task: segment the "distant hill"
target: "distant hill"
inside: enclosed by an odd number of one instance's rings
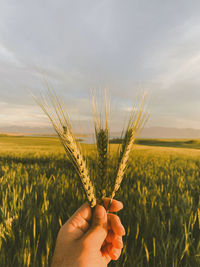
[[[0,132],[1,134],[18,135],[55,135],[55,131],[50,127],[31,127],[21,126],[17,126],[13,125],[15,126],[8,126],[4,127],[0,126]]]
[[[182,128],[155,127],[147,127],[149,128],[144,128],[140,135],[139,134],[139,138],[150,138],[154,139],[158,138],[163,139],[187,139],[200,139],[200,129],[184,128],[180,129]],[[121,137],[121,133],[119,132],[115,132],[111,134],[111,138],[119,138]]]
[[[148,128],[144,128],[144,129],[141,134],[140,137],[145,138],[169,138],[167,139],[173,138],[192,139],[200,139],[200,129],[184,128],[182,129],[178,128],[174,128],[156,127],[150,127]]]
[[[200,139],[200,129],[185,128],[185,129],[176,128],[164,127],[150,127],[148,128],[144,128],[142,132],[139,137],[144,138],[166,138],[171,139],[175,138],[188,139]],[[10,126],[4,127],[0,126],[0,134],[7,134],[28,135],[54,135],[56,134],[53,128],[51,127],[42,127]],[[113,132],[115,133],[111,133],[111,137],[120,137],[122,133],[118,132]],[[88,138],[92,138],[92,133],[84,134],[77,133],[77,135],[80,135],[84,137],[87,136]]]
[[[144,138],[140,139],[136,139],[135,144],[147,146],[153,146],[166,147],[185,148],[200,149],[200,140],[192,139],[162,139],[164,138],[158,139],[149,139]],[[110,142],[112,144],[120,144],[122,143],[122,139],[121,138],[117,138],[115,139],[111,139]]]

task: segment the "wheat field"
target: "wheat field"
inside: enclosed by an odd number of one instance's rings
[[[136,145],[131,155],[125,176],[120,188],[115,197],[124,202],[124,210],[118,213],[126,229],[126,235],[124,239],[124,247],[120,258],[117,262],[113,262],[108,266],[123,266],[127,267],[138,266],[144,267],[149,266],[200,266],[200,158],[199,141],[195,141],[195,146],[189,146],[190,142],[185,140],[187,148],[157,146],[144,142],[140,145]],[[49,266],[54,248],[57,234],[60,227],[85,200],[85,195],[81,188],[79,180],[72,164],[66,157],[65,152],[57,138],[21,137],[1,137],[0,138],[0,267],[27,266]],[[94,145],[85,145],[82,150],[87,154],[89,167],[91,171],[91,177],[95,177],[97,171],[96,154]],[[117,145],[113,144],[110,149],[111,158],[108,162],[109,186],[112,186],[116,162]],[[93,182],[97,184],[101,181],[95,180]]]

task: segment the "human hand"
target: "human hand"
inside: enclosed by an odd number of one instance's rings
[[[83,204],[61,228],[58,234],[57,240],[51,267],[105,267],[112,260],[117,260],[120,256],[123,245],[122,236],[125,235],[125,231],[118,216],[111,213],[106,213],[106,209],[108,208],[110,200],[109,198],[104,198],[104,207],[99,205],[96,206],[93,213],[88,203]],[[110,212],[117,212],[123,208],[123,204],[117,200],[113,200],[110,208]]]

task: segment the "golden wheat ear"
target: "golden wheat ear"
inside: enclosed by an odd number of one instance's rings
[[[117,172],[113,190],[111,196],[111,202],[120,187],[127,165],[131,150],[132,150],[134,142],[139,131],[143,128],[145,124],[148,119],[148,113],[143,110],[145,99],[146,94],[144,94],[140,105],[138,109],[134,107],[130,115],[130,116],[127,128],[125,132],[121,147],[121,149],[118,164]]]
[[[65,106],[57,96],[53,90],[48,87],[47,97],[42,96],[39,98],[32,94],[37,104],[40,106],[51,122],[65,150],[68,156],[72,162],[79,176],[85,193],[87,198],[90,203],[91,207],[95,206],[97,202],[95,194],[95,189],[90,178],[89,172],[87,166],[85,158],[83,157],[79,143],[76,141],[75,136],[72,131],[72,130],[68,115],[65,110]]]
[[[108,181],[108,163],[109,141],[109,103],[108,98],[106,93],[105,91],[104,102],[104,118],[102,118],[102,113],[98,113],[97,110],[97,105],[94,95],[92,100],[93,106],[94,123],[95,129],[96,142],[98,157],[97,161],[98,167],[98,180],[100,185],[100,189],[98,192],[98,196],[99,200],[102,200],[107,195]]]

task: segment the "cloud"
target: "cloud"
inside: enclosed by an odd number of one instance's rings
[[[27,105],[23,104],[23,105],[6,103],[1,101],[0,106],[0,118],[1,126],[4,125],[14,125],[31,126],[49,126],[50,124],[48,120],[44,114],[41,111],[39,107],[32,105]]]
[[[20,63],[15,56],[13,52],[12,54],[12,51],[11,51],[1,43],[0,44],[0,55],[1,61],[9,62],[10,63],[18,66],[22,65]]]
[[[133,103],[139,89],[148,90],[151,97],[149,108],[154,118],[150,123],[164,126],[177,125],[177,120],[181,121],[181,125],[198,127],[198,119],[200,115],[199,90],[200,80],[199,76],[200,56],[200,35],[199,31],[200,23],[199,11],[200,2],[195,0],[191,3],[186,0],[180,2],[171,0],[163,2],[156,0],[149,1],[141,0],[129,0],[125,2],[118,0],[100,1],[96,0],[54,1],[27,1],[23,0],[17,3],[13,1],[2,1],[0,12],[0,93],[1,101],[11,103],[6,112],[16,112],[14,117],[9,114],[10,121],[17,121],[17,116],[21,116],[21,108],[30,117],[22,117],[22,123],[38,116],[27,105],[34,105],[31,97],[27,94],[25,88],[27,87],[37,93],[44,88],[38,69],[44,70],[50,83],[64,99],[75,120],[81,113],[80,120],[90,120],[91,116],[89,106],[90,90],[96,88],[110,88],[111,101],[115,112],[113,112],[119,121],[123,121]],[[21,106],[20,110],[15,110],[11,107],[14,102]],[[38,117],[35,121],[39,123]]]

